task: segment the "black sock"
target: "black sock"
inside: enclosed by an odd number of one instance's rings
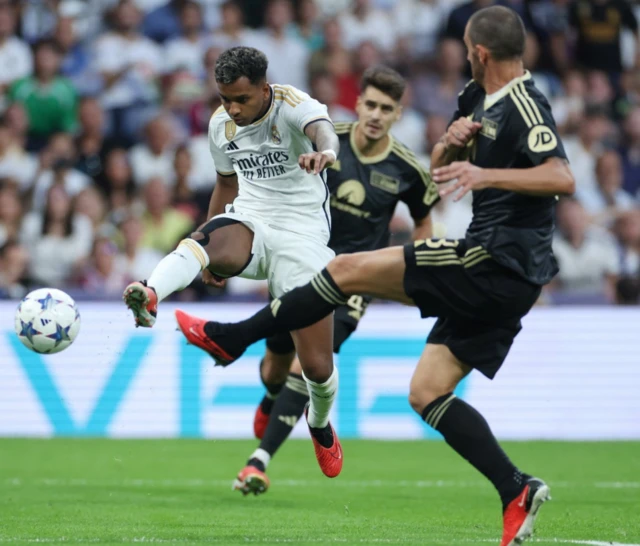
[[[269,383],[265,381],[262,375],[262,367],[264,362],[263,358],[260,363],[260,378],[267,392],[260,403],[262,411],[267,415],[271,413],[274,404],[285,384],[284,382],[280,383]]]
[[[266,431],[259,447],[269,453],[272,457],[288,437],[303,413],[305,406],[309,399],[306,383],[300,375],[290,373],[288,378],[284,387],[275,401]]]
[[[471,406],[451,393],[432,401],[422,412],[422,418],[444,436],[445,440],[451,447],[491,481],[498,491],[504,508],[521,492],[526,481],[530,476],[524,474],[516,468],[499,445],[484,417]]]
[[[306,285],[294,289],[280,298],[274,299],[269,306],[264,308],[256,314],[244,321],[230,325],[234,334],[239,334],[242,340],[242,344],[246,347],[260,340],[279,333],[298,330],[312,325],[333,312],[337,307],[346,303],[348,298],[341,291],[332,278],[328,271],[324,269]]]

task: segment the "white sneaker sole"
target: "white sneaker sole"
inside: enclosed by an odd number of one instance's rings
[[[513,540],[507,546],[516,546],[521,544],[533,535],[535,521],[540,508],[543,504],[551,499],[549,486],[545,484],[536,491],[533,499],[531,508],[528,514]]]

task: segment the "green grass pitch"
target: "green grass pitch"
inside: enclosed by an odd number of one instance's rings
[[[345,465],[342,475],[333,481],[323,477],[316,464],[311,441],[296,440],[285,445],[270,467],[271,490],[261,497],[245,497],[231,490],[231,481],[257,443],[248,441],[160,440],[139,441],[72,439],[38,440],[4,439],[0,441],[0,545],[44,543],[97,544],[168,543],[179,544],[358,544],[422,545],[499,544],[502,519],[497,495],[487,482],[442,442],[402,442],[344,441]],[[627,442],[609,443],[526,442],[504,444],[507,451],[521,468],[545,479],[551,485],[553,500],[542,509],[532,545],[589,544],[596,546],[616,543],[640,545],[640,443]]]

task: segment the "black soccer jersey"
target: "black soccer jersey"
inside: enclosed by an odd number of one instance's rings
[[[535,86],[528,72],[493,95],[487,96],[484,90],[472,80],[460,94],[458,108],[452,120],[464,117],[482,123],[482,127],[468,146],[466,152],[471,163],[483,168],[532,168],[552,157],[567,159],[548,102]],[[558,272],[557,264],[551,248],[556,197],[538,197],[492,188],[473,191],[473,219],[467,231],[467,238],[485,248],[497,262],[513,270],[535,284],[545,284]]]
[[[407,204],[414,219],[421,219],[427,216],[432,206],[439,199],[438,190],[426,168],[420,165],[415,154],[391,137],[387,149],[377,156],[367,157],[360,155],[354,142],[354,133],[357,123],[336,123],[335,128],[340,140],[340,150],[337,162],[327,171],[331,202],[332,229],[329,245],[337,254],[374,250],[388,246],[389,239],[389,223],[399,200]]]

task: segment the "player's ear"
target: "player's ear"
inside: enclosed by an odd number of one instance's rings
[[[271,91],[271,89],[269,84],[266,79],[263,84],[263,88],[262,90],[265,97],[267,99],[269,98]]]
[[[395,109],[394,123],[395,122],[396,122],[401,119],[401,118],[403,114],[403,106],[400,104],[399,103]]]
[[[476,49],[478,58],[482,65],[486,65],[488,63],[489,55],[489,51],[485,46],[481,45],[477,45],[473,47],[477,48]]]
[[[360,111],[363,102],[362,95],[358,95],[356,102],[355,109],[358,114],[360,113]]]

